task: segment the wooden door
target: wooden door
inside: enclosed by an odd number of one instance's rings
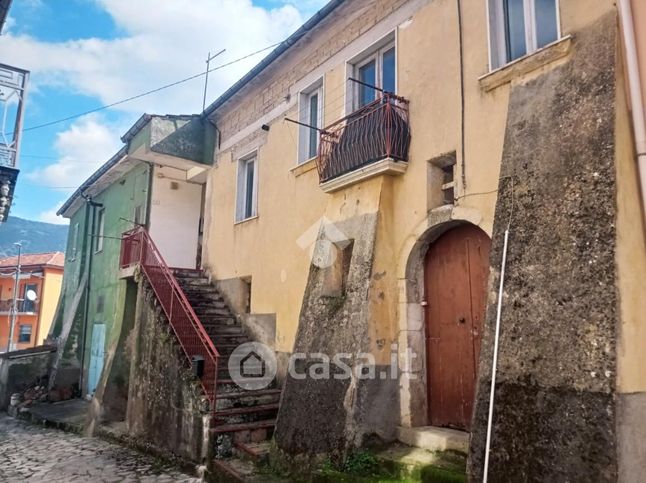
[[[486,294],[489,265],[490,239],[483,231],[472,225],[462,225],[443,234],[428,250],[425,262],[426,322],[428,417],[430,425],[465,430],[469,430],[474,400],[481,337],[486,301]]]

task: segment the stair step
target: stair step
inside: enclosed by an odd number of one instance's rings
[[[267,396],[276,395],[280,395],[282,389],[263,389],[261,390],[256,390],[246,391],[227,393],[221,393],[216,395],[216,399],[241,399],[246,398]]]
[[[217,434],[251,430],[269,428],[274,428],[276,421],[275,419],[268,419],[259,421],[251,422],[240,423],[221,425],[210,429],[210,432]]]
[[[241,442],[235,443],[235,447],[241,452],[250,457],[253,461],[260,462],[265,459],[266,459],[269,454],[271,446],[269,441],[265,441],[257,443],[243,443]]]
[[[246,461],[242,459],[235,458],[235,459],[224,460],[214,459],[213,461],[213,465],[216,471],[227,477],[227,481],[245,482],[255,475],[255,465],[250,461]]]
[[[220,410],[215,413],[215,418],[222,417],[226,417],[238,415],[248,414],[252,414],[277,410],[279,409],[279,403],[270,403],[272,404],[267,404],[255,406],[238,407]]]

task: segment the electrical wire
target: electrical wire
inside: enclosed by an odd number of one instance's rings
[[[282,41],[273,44],[241,57],[220,65],[208,70],[165,85],[124,99],[89,110],[62,118],[36,125],[23,128],[23,132],[32,131],[64,122],[107,109],[138,99],[184,83],[203,76],[207,74],[224,68],[247,59],[280,45]]]

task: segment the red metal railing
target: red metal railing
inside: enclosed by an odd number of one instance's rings
[[[319,155],[317,161],[320,182],[322,183],[388,157],[398,161],[408,161],[408,151],[411,137],[409,125],[408,100],[392,94],[383,93],[380,98],[366,105],[322,130],[320,136]]]
[[[202,357],[204,362],[203,372],[200,379],[203,389],[211,404],[211,410],[215,411],[215,403],[219,354],[213,343],[192,308],[179,284],[147,232],[144,228],[139,227],[122,235],[121,255],[120,264],[121,268],[127,268],[138,264],[149,281],[158,300],[189,362],[196,356]]]

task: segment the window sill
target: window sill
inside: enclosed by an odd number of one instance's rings
[[[510,82],[514,79],[518,78],[564,57],[568,55],[571,50],[572,44],[572,36],[568,35],[544,47],[517,59],[505,65],[482,76],[478,80],[482,89],[487,92]]]
[[[242,220],[236,221],[234,222],[234,226],[236,226],[241,225],[254,220],[256,220],[260,217],[257,215]]]
[[[306,161],[305,161],[290,169],[291,173],[296,177],[298,177],[312,170],[316,169],[316,163],[317,157],[314,157]]]

